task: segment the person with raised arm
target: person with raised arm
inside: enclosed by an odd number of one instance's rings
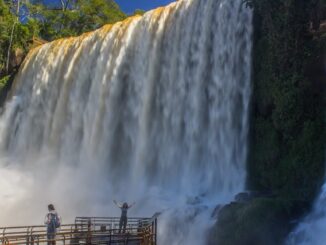
[[[121,209],[121,215],[119,225],[119,233],[121,233],[122,226],[123,228],[123,232],[124,234],[126,229],[127,223],[127,215],[128,209],[132,207],[135,203],[135,202],[130,205],[128,205],[125,201],[122,205],[122,203],[118,203],[115,199],[113,202]]]

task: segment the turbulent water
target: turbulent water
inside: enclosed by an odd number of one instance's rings
[[[320,195],[317,200],[313,210],[311,214],[304,218],[304,219],[300,224],[295,230],[295,231],[291,233],[285,245],[320,245],[325,244],[326,238],[325,228],[326,224],[326,182],[323,187]]]
[[[212,224],[211,213],[217,204],[230,201],[236,193],[244,189],[248,125],[248,110],[250,95],[252,12],[242,4],[242,0],[184,0],[147,13],[75,38],[64,39],[49,43],[31,51],[21,68],[0,120],[1,173],[0,186],[1,207],[0,220],[1,225],[42,223],[48,202],[54,204],[66,223],[71,222],[76,215],[94,215],[119,216],[119,211],[111,201],[136,201],[136,205],[129,211],[130,216],[150,216],[157,212],[162,212],[159,221],[159,241],[161,245],[186,244],[204,244],[205,230]]]

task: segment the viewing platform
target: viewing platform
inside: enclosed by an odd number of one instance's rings
[[[55,240],[55,244],[74,245],[85,244],[89,245],[93,244],[120,245],[157,245],[157,216],[154,215],[152,218],[129,218],[125,232],[119,230],[120,217],[76,217],[74,224],[68,224],[62,225],[57,231]],[[46,225],[41,226],[28,226],[6,227],[0,227],[0,244],[21,245],[30,245],[47,244],[54,240],[47,240]]]

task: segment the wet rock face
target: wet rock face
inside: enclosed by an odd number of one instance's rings
[[[220,209],[219,208],[217,222],[210,232],[208,239],[207,245],[254,245],[280,245],[285,238],[291,227],[290,221],[285,205],[280,201],[270,198],[255,198],[248,193],[241,193],[236,197],[241,202],[233,202]]]
[[[242,192],[237,194],[234,198],[235,202],[242,203],[247,203],[251,201],[256,198],[270,198],[275,197],[275,194],[273,192],[269,191],[245,191],[247,192]]]
[[[247,192],[242,192],[244,193],[240,193],[235,196],[235,200],[236,202],[245,203],[249,202],[252,198],[252,197],[251,193]]]

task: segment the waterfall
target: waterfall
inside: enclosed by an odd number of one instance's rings
[[[159,244],[204,244],[205,231],[212,223],[211,213],[217,204],[229,202],[236,194],[244,189],[246,174],[245,165],[247,153],[248,117],[250,94],[252,12],[239,0],[181,0],[166,7],[151,11],[142,16],[136,16],[75,38],[61,39],[41,46],[31,51],[21,67],[0,119],[0,169],[1,225],[42,224],[48,202],[54,204],[66,223],[72,222],[76,215],[95,216],[120,216],[120,210],[112,204],[114,200],[137,203],[129,212],[129,216],[150,216],[157,212],[161,212],[159,219]]]
[[[312,212],[306,216],[303,220],[294,231],[290,234],[288,239],[285,245],[320,245],[325,243],[326,239],[325,227],[326,223],[326,182],[322,188],[321,192],[315,204]]]

